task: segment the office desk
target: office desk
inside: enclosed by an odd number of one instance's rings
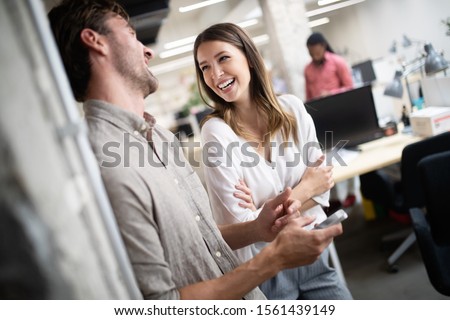
[[[358,155],[345,166],[334,165],[333,176],[335,183],[340,182],[359,175],[391,165],[400,161],[403,148],[409,144],[424,139],[421,137],[399,133],[394,135],[386,137],[363,144],[359,146],[361,150]]]

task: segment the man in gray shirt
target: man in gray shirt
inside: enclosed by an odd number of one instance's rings
[[[266,204],[257,220],[219,227],[214,223],[207,195],[198,178],[183,156],[178,142],[173,134],[157,125],[155,119],[144,111],[144,98],[157,89],[158,82],[147,66],[154,53],[137,40],[135,32],[128,22],[128,16],[119,5],[109,0],[66,0],[49,12],[50,23],[76,98],[83,102],[92,147],[100,166],[101,172],[135,275],[144,298],[155,299],[265,299],[257,286],[283,269],[312,263],[337,235],[342,232],[342,225],[337,225],[323,230],[305,231],[302,226],[310,224],[314,219],[299,216],[300,203],[289,199],[291,189],[287,190]],[[241,265],[231,251],[258,241],[272,241],[263,251],[251,260]]]

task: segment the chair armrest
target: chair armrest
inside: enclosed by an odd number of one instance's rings
[[[411,208],[410,211],[410,215],[411,217],[414,230],[420,232],[425,232],[430,233],[430,230],[428,222],[426,219],[425,214],[423,210],[419,208]]]
[[[423,210],[418,208],[410,208],[410,214],[412,222],[412,226],[416,236],[422,255],[426,261],[425,256],[435,254],[436,245],[432,237],[429,224],[426,218]]]

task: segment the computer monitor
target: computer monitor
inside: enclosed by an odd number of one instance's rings
[[[355,83],[359,83],[365,85],[369,84],[376,80],[376,75],[373,67],[372,60],[368,60],[366,61],[352,65],[352,70],[354,81]]]
[[[315,125],[317,138],[323,149],[330,149],[337,145],[338,141],[343,141],[338,145],[342,145],[346,141],[345,148],[353,148],[362,143],[374,140],[383,137],[383,131],[379,126],[371,85],[368,85],[353,89],[333,95],[309,101],[305,103],[307,110],[312,117]]]

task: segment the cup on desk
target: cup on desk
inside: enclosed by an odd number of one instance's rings
[[[397,124],[393,121],[389,121],[391,122],[387,122],[385,126],[382,128],[384,132],[384,136],[390,136],[398,133],[398,131]]]

